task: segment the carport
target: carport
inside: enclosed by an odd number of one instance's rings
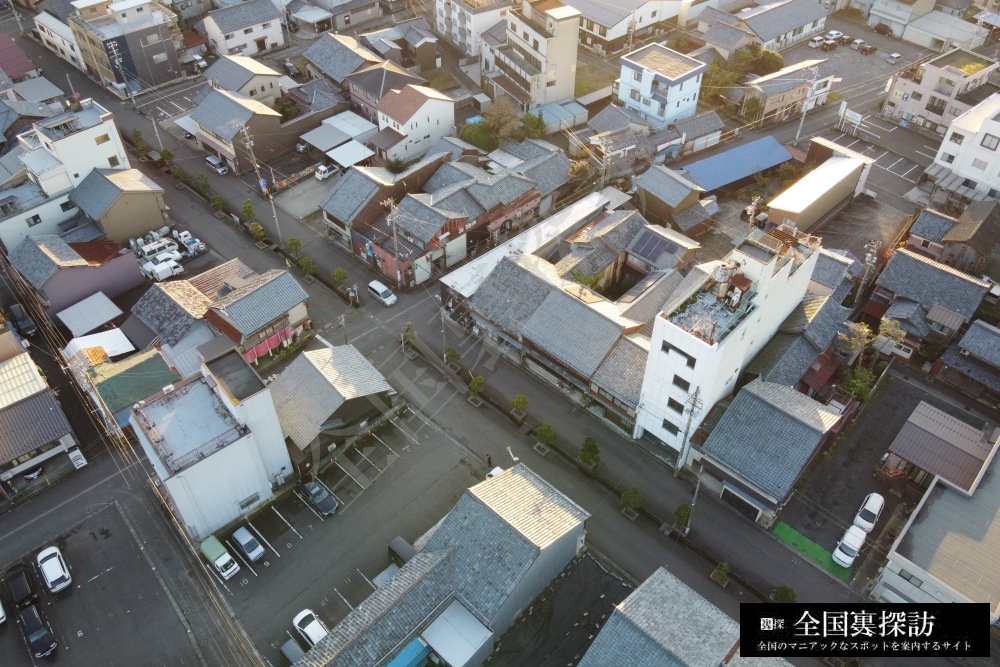
[[[322,152],[325,153],[351,140],[351,137],[340,130],[325,124],[321,124],[320,126],[302,135],[301,139]]]
[[[178,127],[192,135],[196,135],[198,131],[197,123],[190,118],[190,114],[186,114],[174,118],[173,120]]]
[[[307,6],[292,14],[292,18],[296,20],[299,24],[310,24],[315,32],[320,33],[329,30],[333,14],[319,7],[313,6]]]
[[[772,136],[765,137],[687,165],[682,168],[690,178],[708,193],[718,189],[735,183],[792,159],[791,154]]]
[[[337,164],[346,169],[367,159],[375,154],[373,150],[354,140],[348,142],[332,150],[326,152],[326,155]]]

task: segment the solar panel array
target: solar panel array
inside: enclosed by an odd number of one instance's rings
[[[641,257],[653,260],[658,259],[663,253],[674,254],[678,251],[679,247],[678,245],[656,234],[649,230],[644,230],[642,234],[631,250]]]

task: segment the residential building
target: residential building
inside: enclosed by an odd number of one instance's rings
[[[86,72],[124,97],[177,80],[185,75],[180,63],[183,46],[178,17],[171,9],[154,0],[75,0],[72,4],[78,12],[68,18]]]
[[[924,208],[916,215],[910,227],[905,246],[913,252],[927,256],[936,261],[940,261],[945,248],[943,241],[944,236],[958,224],[958,219],[935,210]]]
[[[526,139],[518,143],[508,138],[494,151],[488,155],[490,162],[487,166],[494,173],[500,173],[506,170],[519,174],[533,181],[541,198],[538,204],[536,214],[544,216],[565,193],[568,187],[571,163],[562,150],[546,141],[535,139]],[[504,221],[505,227],[516,228],[528,221],[522,218],[520,222],[516,219]],[[433,155],[439,147],[435,146],[428,151],[428,155]],[[441,140],[452,140],[446,137]]]
[[[681,135],[679,143],[680,147],[679,152],[674,153],[674,157],[680,158],[711,147],[720,143],[725,126],[722,120],[715,111],[709,111],[683,119],[679,119],[674,122],[674,130]]]
[[[197,126],[196,138],[200,147],[220,157],[234,173],[240,174],[251,170],[255,167],[247,143],[255,137],[273,136],[279,134],[281,123],[281,113],[254,99],[240,93],[211,89],[189,116]],[[256,141],[253,146],[254,155],[259,162],[266,162],[273,156],[283,151],[283,144],[273,141]]]
[[[275,50],[286,44],[284,33],[281,23],[282,14],[271,0],[247,0],[249,1],[227,6],[208,13],[200,23],[204,28],[211,50],[220,55],[236,55],[251,56]]]
[[[771,74],[752,79],[743,84],[744,94],[741,107],[741,114],[746,117],[762,124],[787,120],[791,116],[825,104],[832,85],[835,73],[824,58],[805,61],[791,65]]]
[[[974,320],[959,341],[948,348],[940,358],[934,369],[937,377],[946,382],[979,399],[994,402],[1000,401],[1000,346],[1000,329],[980,320]]]
[[[738,49],[747,45],[751,42],[759,44],[765,50],[784,51],[824,31],[827,12],[817,0],[782,0],[743,9],[736,14],[731,14],[713,6],[705,7],[698,16],[698,27],[706,43],[727,59]]]
[[[360,42],[366,47],[383,58],[407,69],[415,68],[419,72],[425,72],[437,68],[439,61],[437,39],[425,17],[418,17],[413,19],[402,21],[381,29],[359,35]],[[386,0],[390,2],[398,2],[401,0]]]
[[[636,190],[635,197],[637,208],[645,216],[652,221],[666,226],[672,224],[684,234],[697,235],[706,229],[711,216],[697,224],[681,226],[674,221],[674,214],[699,204],[704,189],[687,179],[679,172],[660,165],[655,165],[634,180]]]
[[[284,482],[291,472],[291,464],[269,390],[239,354],[228,352],[219,357],[205,361],[202,374],[166,386],[132,406],[129,422],[159,481],[162,494],[191,539],[200,540],[272,498],[274,488]]]
[[[480,58],[483,89],[494,99],[505,94],[510,95],[519,102],[522,111],[528,111],[549,103],[574,97],[580,12],[556,0],[522,0],[508,11],[501,21],[504,38],[500,44],[489,38],[490,31],[484,33]]]
[[[113,324],[123,315],[123,311],[115,305],[107,295],[100,291],[87,297],[60,311],[55,312],[55,316],[68,329],[74,340],[80,340],[93,331],[108,324]],[[123,344],[128,344],[128,339],[123,335]],[[116,332],[121,333],[119,329],[113,328]]]
[[[78,215],[76,204],[68,200],[70,193],[96,168],[127,169],[131,167],[112,113],[91,99],[70,102],[66,112],[32,123],[30,130],[17,136],[18,146],[23,152],[16,158],[25,170],[0,191],[0,239],[8,251],[17,246],[29,233],[39,235],[59,234],[74,216]]]
[[[42,76],[42,68],[35,65],[9,34],[0,33],[0,69],[10,82],[15,83]]]
[[[135,257],[128,248],[122,248],[114,241],[95,241],[68,244],[59,236],[29,236],[9,254],[10,264],[26,286],[41,310],[56,313],[98,292],[115,297],[141,284],[144,280]]]
[[[984,45],[990,33],[990,28],[967,20],[962,16],[939,10],[939,5],[935,4],[935,10],[911,20],[904,29],[902,39],[910,43],[942,53],[957,46],[966,49],[975,49]]]
[[[781,659],[740,658],[740,626],[738,622],[680,580],[665,567],[659,567],[622,602],[616,605],[580,661],[577,667],[606,667],[625,664],[626,658],[633,667],[650,667],[661,665],[684,667],[742,665],[759,661],[769,667],[784,667],[790,664]]]
[[[1000,65],[995,61],[966,49],[955,49],[947,53],[913,64],[903,69],[891,78],[890,89],[882,110],[882,117],[898,122],[905,121],[908,125],[916,125],[943,136],[954,119],[984,100],[986,96],[1000,91],[996,85],[989,82],[989,77]]]
[[[373,654],[388,661],[406,653],[406,659],[458,665],[480,664],[489,657],[500,637],[584,546],[584,527],[591,515],[520,462],[509,469],[468,489],[435,528],[420,551],[316,643],[298,663],[303,667],[322,667],[339,664],[371,664]],[[492,566],[483,567],[486,558]]]
[[[240,93],[265,105],[273,106],[275,99],[282,94],[278,84],[281,74],[255,59],[245,56],[222,55],[205,70],[204,77],[214,89]]]
[[[361,69],[346,76],[344,82],[350,93],[351,108],[359,115],[375,124],[379,124],[378,103],[392,91],[401,91],[409,84],[420,86],[426,85],[427,81],[421,77],[411,74],[390,60],[376,64],[365,66]]]
[[[614,3],[600,3],[587,0],[570,0],[565,3],[581,12],[580,27],[580,45],[601,57],[629,50],[635,44],[661,40],[670,31],[671,26],[686,25],[688,21],[694,19],[705,6],[702,2],[698,5],[674,2],[670,0],[630,0]]]
[[[757,35],[744,24],[740,23],[738,17],[709,5],[698,16],[698,38],[707,45],[701,49],[696,50],[695,55],[704,49],[706,57],[711,55],[710,49],[726,61],[737,51],[747,47],[752,43],[759,43]],[[822,27],[810,27],[802,32],[806,38],[822,30]]]
[[[377,151],[377,160],[382,163],[393,161],[409,162],[424,155],[428,149],[442,137],[455,134],[455,101],[446,95],[426,86],[407,84],[400,90],[391,90],[382,97],[377,106],[379,131],[369,142]]]
[[[348,2],[334,2],[324,3],[331,15],[332,29],[336,31],[346,31],[352,29],[352,26],[357,26],[382,17],[382,0],[352,0]]]
[[[935,0],[914,0],[910,2],[904,3],[893,0],[874,0],[871,7],[867,22],[870,27],[885,25],[890,29],[892,35],[896,37],[902,37],[906,26],[912,21],[934,10]]]
[[[496,24],[512,5],[512,0],[435,0],[435,18],[437,33],[458,49],[463,56],[478,58],[481,52],[481,34]]]
[[[989,283],[916,253],[906,248],[895,251],[876,281],[876,287],[862,311],[872,317],[896,320],[906,334],[905,343],[915,348],[925,339],[948,342],[967,323],[971,320],[989,288]]]
[[[1000,141],[1000,93],[996,93],[952,121],[934,159],[934,163],[925,170],[925,177],[932,182],[931,201],[953,205],[961,209],[973,201],[1000,197],[1000,170],[1000,160],[997,153]]]
[[[620,103],[654,126],[660,127],[695,114],[698,100],[703,72],[707,69],[707,65],[659,44],[654,43],[622,56],[620,77],[616,82],[616,94]]]
[[[347,92],[348,84],[345,77],[371,65],[379,65],[383,59],[363,46],[357,39],[349,36],[326,33],[314,42],[302,55],[308,61],[307,68],[313,76],[324,77],[337,87]]]
[[[1000,202],[993,200],[972,202],[958,218],[957,223],[943,234],[941,241],[944,247],[938,259],[942,263],[978,276],[988,275],[996,280],[1000,278],[1000,267],[997,263],[1000,259],[996,255],[998,242],[1000,242]]]
[[[156,348],[141,351],[117,361],[111,361],[109,353],[102,348],[95,356],[94,350],[85,348],[66,358],[67,366],[77,383],[88,396],[94,408],[111,431],[129,427],[129,414],[134,405],[179,380],[182,376],[169,366],[167,361]]]
[[[140,237],[153,230],[158,229],[168,224],[167,207],[163,198],[163,189],[152,180],[136,169],[119,170],[95,169],[70,194],[69,201],[76,205],[82,213],[99,226],[109,240],[127,247],[131,238]]]
[[[768,342],[785,319],[803,299],[819,254],[819,239],[784,225],[766,231],[754,227],[726,259],[698,265],[686,276],[654,319],[634,437],[650,436],[667,448],[680,452],[684,464],[688,421],[706,414],[718,400],[731,393],[744,368]],[[700,401],[702,412],[694,412]]]
[[[48,11],[42,11],[34,16],[34,23],[40,40],[43,45],[58,56],[78,69],[84,70],[84,67],[73,31],[63,20]]]
[[[321,465],[327,455],[371,430],[381,416],[392,413],[394,390],[372,364],[353,345],[333,346],[328,344],[323,349],[303,351],[273,381],[270,388],[275,398],[275,406],[293,461],[300,475],[307,476]]]

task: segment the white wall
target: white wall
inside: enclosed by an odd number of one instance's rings
[[[109,118],[98,125],[67,136],[51,144],[53,148],[52,152],[65,166],[70,182],[74,188],[96,168],[130,169],[131,165],[116,125],[113,118]],[[113,166],[109,158],[116,157],[119,164]],[[97,143],[104,135],[108,135],[108,140]],[[39,133],[39,140],[46,142],[49,141]]]
[[[383,113],[379,112],[379,128],[393,127],[407,137],[387,151],[387,158],[409,161],[422,155],[443,136],[452,136],[455,123],[454,102],[434,99],[428,99],[406,124],[397,123]]]
[[[256,394],[231,407],[231,411],[236,419],[250,427],[251,437],[255,445],[266,476],[273,481],[277,477],[283,478],[293,472],[290,459],[269,389],[266,388]]]
[[[43,45],[62,59],[79,69],[83,70],[82,60],[80,56],[72,30],[66,25],[50,14],[44,12],[35,16],[34,21]]]
[[[275,43],[279,47],[285,44],[284,34],[279,20],[275,19],[252,27],[252,32],[245,35],[242,29],[234,33],[230,33],[230,39],[226,39],[215,23],[210,17],[206,17],[204,23],[209,44],[218,55],[237,55],[252,56],[259,53],[255,41],[263,37],[267,38],[266,50],[270,50]]]
[[[78,213],[78,209],[74,207],[66,211],[62,210],[61,205],[69,200],[69,192],[50,200],[41,205],[26,211],[22,211],[0,222],[0,239],[8,251],[13,251],[27,236],[52,235],[58,235],[60,231],[58,225],[71,218]],[[35,215],[39,215],[43,221],[37,225],[29,226],[27,220]]]

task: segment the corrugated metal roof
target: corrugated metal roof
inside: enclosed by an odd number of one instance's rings
[[[10,405],[49,388],[37,366],[28,353],[22,353],[0,363],[0,410]]]
[[[119,356],[134,351],[135,348],[121,329],[115,328],[106,331],[102,331],[94,334],[73,338],[62,352],[65,359],[70,359],[82,350],[90,348],[101,348],[107,357]]]
[[[47,389],[0,410],[0,462],[6,464],[24,455],[73,432],[63,412],[52,391]]]
[[[75,337],[81,336],[122,315],[123,311],[117,306],[101,291],[56,314]]]
[[[683,168],[687,175],[707,191],[712,191],[792,159],[787,150],[773,137],[769,135],[688,165]]]

